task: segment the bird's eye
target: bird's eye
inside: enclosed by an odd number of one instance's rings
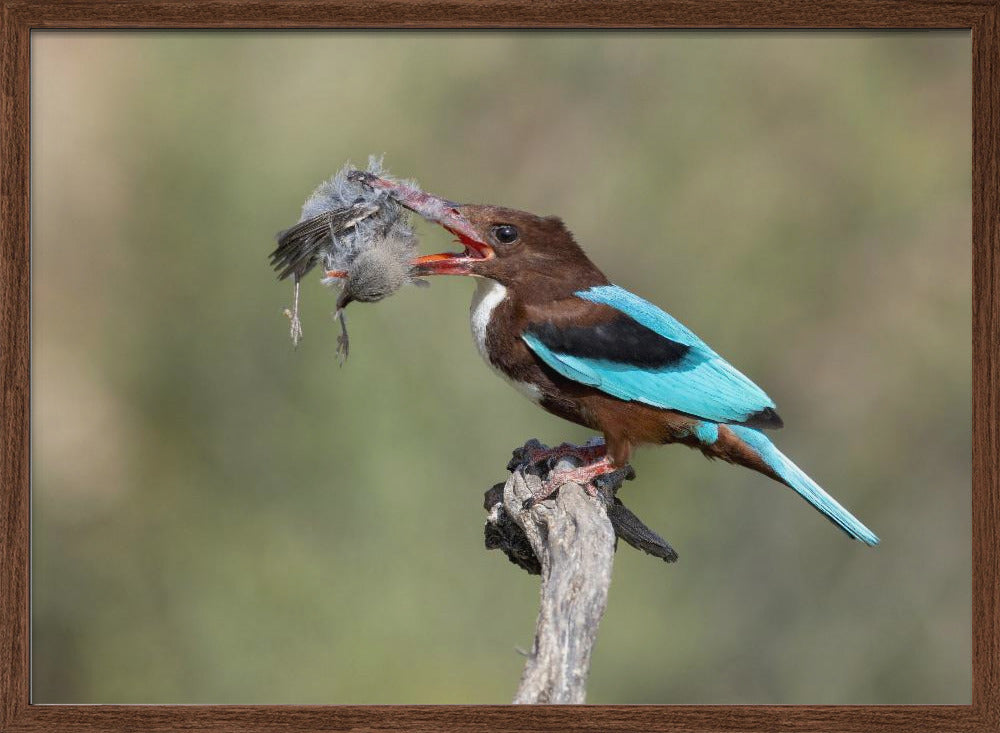
[[[493,228],[493,234],[497,241],[504,244],[510,244],[517,240],[519,236],[518,230],[514,226],[508,225],[498,225]]]

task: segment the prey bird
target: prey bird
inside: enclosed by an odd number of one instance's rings
[[[554,415],[603,433],[604,443],[577,447],[567,445],[531,456],[533,462],[573,452],[583,463],[579,467],[551,473],[536,499],[543,499],[565,482],[577,482],[592,492],[595,479],[624,468],[637,445],[679,443],[700,450],[704,455],[747,467],[791,488],[849,536],[873,547],[879,538],[776,448],[762,430],[782,427],[782,421],[768,395],[677,320],[654,305],[611,282],[585,254],[561,220],[497,206],[455,203],[369,173],[353,174],[373,189],[386,191],[402,205],[454,234],[465,250],[422,256],[411,262],[416,275],[466,275],[479,279],[471,307],[471,326],[477,348],[488,365],[527,398]]]

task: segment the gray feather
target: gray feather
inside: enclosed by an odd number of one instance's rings
[[[374,190],[347,175],[356,169],[348,163],[332,177],[318,186],[303,204],[299,222],[277,235],[278,246],[269,258],[280,280],[293,275],[296,285],[309,272],[317,266],[346,273],[346,277],[324,277],[322,283],[343,289],[337,301],[337,315],[342,325],[341,354],[346,357],[347,337],[342,311],[350,301],[376,302],[391,295],[407,284],[427,285],[412,276],[410,262],[416,256],[418,242],[409,222],[410,212],[398,204],[387,192]],[[292,337],[296,344],[301,334],[296,296],[295,306],[288,314],[292,322]],[[371,156],[366,171],[382,178],[387,178],[381,159]],[[415,188],[416,183],[408,181],[408,185]]]
[[[414,235],[409,226],[409,213],[384,191],[377,191],[349,179],[348,174],[356,169],[348,163],[332,177],[318,186],[303,204],[299,222],[277,235],[278,246],[271,255],[271,264],[279,273],[279,280],[292,275],[299,280],[320,263],[327,269],[348,270],[356,256],[392,232],[411,239]],[[387,177],[380,159],[370,156],[367,171],[381,177]]]

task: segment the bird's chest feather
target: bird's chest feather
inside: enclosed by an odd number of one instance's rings
[[[471,330],[477,349],[486,363],[524,396],[536,403],[542,399],[542,391],[529,369],[530,362],[525,361],[527,349],[509,328],[511,307],[506,287],[492,280],[484,278],[478,280],[470,310]]]

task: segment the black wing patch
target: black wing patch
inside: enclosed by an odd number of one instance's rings
[[[609,321],[587,326],[558,326],[550,322],[529,325],[526,331],[536,337],[547,347],[556,352],[577,357],[602,360],[652,369],[672,366],[681,361],[691,348],[686,345],[669,339],[639,323],[626,315],[622,314]]]

